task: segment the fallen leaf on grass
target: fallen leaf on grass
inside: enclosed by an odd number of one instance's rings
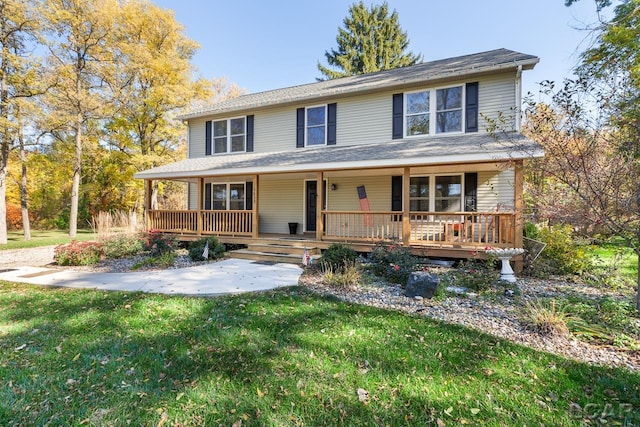
[[[471,408],[470,412],[471,412],[472,415],[477,415],[480,411],[480,409],[478,408]]]
[[[28,346],[25,344],[23,344],[18,347],[14,348],[14,351],[17,352],[22,350],[26,348]]]
[[[361,388],[358,388],[357,390],[358,398],[360,402],[367,403],[369,398],[369,392]]]
[[[451,416],[453,409],[453,407],[448,407],[450,408],[447,408],[444,412],[446,415]]]

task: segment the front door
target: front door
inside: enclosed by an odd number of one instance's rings
[[[317,198],[317,181],[306,181],[306,231],[311,232],[316,231]]]

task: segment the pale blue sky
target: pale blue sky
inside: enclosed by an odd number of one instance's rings
[[[207,78],[225,77],[250,93],[313,82],[320,76],[316,63],[324,62],[324,52],[336,46],[335,37],[352,1],[342,0],[308,1],[302,0],[252,1],[248,0],[151,0],[158,5],[175,11],[176,19],[185,26],[187,35],[201,45],[193,61],[201,75]],[[390,8],[397,10],[402,27],[409,34],[411,51],[422,54],[427,61],[500,48],[505,48],[537,56],[541,59],[535,70],[524,73],[523,91],[538,91],[538,82],[545,80],[559,81],[570,76],[581,51],[585,49],[588,32],[579,29],[597,21],[593,0],[582,0],[570,8],[564,6],[564,0],[388,0]],[[604,16],[612,16],[612,9],[604,10]]]

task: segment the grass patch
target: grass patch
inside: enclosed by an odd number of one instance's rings
[[[577,425],[602,423],[640,424],[640,374],[624,370],[590,366],[519,346],[475,331],[398,313],[321,298],[302,289],[285,289],[269,293],[215,298],[195,298],[86,290],[52,289],[0,282],[0,425],[231,425],[241,420],[243,426],[284,425],[432,425],[439,419],[447,425]]]
[[[593,251],[594,255],[600,260],[604,266],[615,270],[621,275],[632,282],[637,281],[638,271],[638,259],[634,252],[629,248],[613,245],[599,245]]]
[[[76,239],[71,239],[68,234],[68,230],[32,230],[31,233],[32,236],[30,241],[25,241],[24,236],[22,231],[8,231],[8,245],[0,245],[0,251],[3,250],[27,248],[64,244],[69,243],[73,240],[80,241],[85,241],[94,240],[95,236],[92,230],[78,230]]]

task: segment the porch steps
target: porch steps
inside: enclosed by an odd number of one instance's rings
[[[293,244],[285,243],[254,243],[248,244],[248,248],[231,251],[228,255],[233,258],[261,261],[295,264],[301,264],[305,248],[314,262],[320,257],[320,250],[316,247],[305,247],[298,242]]]

